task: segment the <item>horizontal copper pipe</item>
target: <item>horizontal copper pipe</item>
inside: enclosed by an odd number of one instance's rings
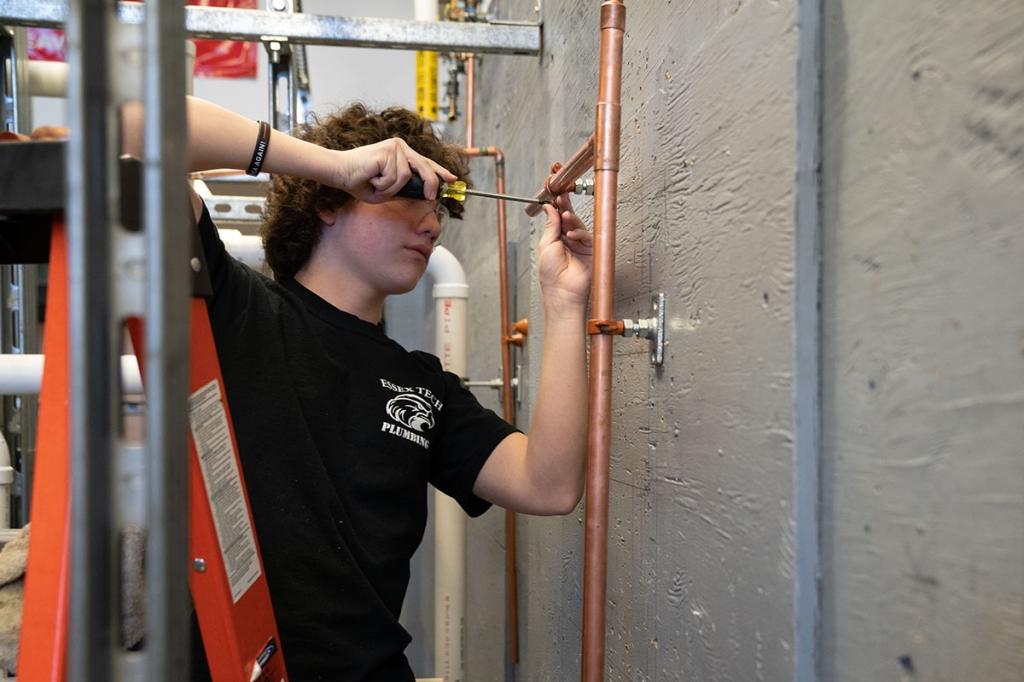
[[[245,170],[233,169],[217,169],[211,170],[193,172],[189,174],[189,178],[193,180],[201,180],[225,177],[239,176],[247,174]]]
[[[557,195],[570,191],[577,179],[593,167],[595,154],[595,136],[593,133],[581,148],[560,168],[553,168],[551,177],[547,180],[543,189],[534,196],[535,199],[546,202],[551,202]],[[526,213],[532,217],[538,215],[543,208],[538,204],[531,204],[526,207]]]

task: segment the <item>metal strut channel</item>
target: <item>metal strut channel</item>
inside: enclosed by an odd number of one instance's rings
[[[190,6],[185,8],[186,31],[189,37],[260,42],[263,36],[277,36],[296,43],[341,46],[386,48],[435,51],[533,55],[540,54],[540,24],[502,24],[397,20],[369,18],[348,18],[297,13],[288,15],[278,12]],[[0,0],[0,23],[60,28],[67,20],[67,4],[60,0]],[[141,24],[146,16],[143,3],[119,2],[118,15],[122,23]]]

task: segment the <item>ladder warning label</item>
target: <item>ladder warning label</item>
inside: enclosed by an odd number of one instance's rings
[[[255,537],[251,524],[236,456],[218,381],[214,380],[189,396],[189,419],[209,502],[233,600],[235,604],[261,574]]]

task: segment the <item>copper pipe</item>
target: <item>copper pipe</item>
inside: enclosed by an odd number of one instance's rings
[[[190,173],[189,178],[193,180],[202,180],[214,178],[227,177],[245,175],[247,171],[236,169],[215,169],[213,170],[199,171]]]
[[[609,472],[611,437],[611,393],[612,335],[600,333],[591,335],[589,456],[586,491],[586,527],[585,534],[582,665],[582,682],[599,682],[604,680],[607,573]],[[620,141],[622,49],[625,23],[625,7],[620,0],[605,0],[601,6],[601,31],[595,155],[595,207],[592,296],[591,315],[598,320],[613,320],[615,260],[615,237],[617,213],[617,183]]]
[[[474,122],[475,78],[475,55],[471,53],[464,55],[466,62],[466,112],[465,116],[466,138],[466,147],[471,149],[474,145]]]
[[[565,165],[553,167],[552,174],[545,183],[545,187],[536,194],[534,198],[550,203],[556,195],[570,191],[573,187],[576,180],[593,167],[595,151],[595,137],[593,133],[579,150],[578,149]],[[528,205],[525,210],[528,215],[532,217],[538,215],[542,209],[541,205]]]
[[[505,200],[497,200],[498,239],[500,310],[502,397],[504,419],[511,424],[516,423],[512,392],[511,347],[505,332],[510,326],[509,295],[508,291],[506,204]],[[509,655],[511,664],[517,664],[519,658],[518,635],[518,611],[516,549],[516,521],[514,512],[506,509],[506,558],[509,630]],[[496,183],[496,193],[505,194],[505,159],[502,151],[496,147],[491,146],[465,149],[467,157],[493,157],[495,161]],[[467,87],[467,97],[473,92]],[[472,137],[471,132],[467,129],[467,137]]]

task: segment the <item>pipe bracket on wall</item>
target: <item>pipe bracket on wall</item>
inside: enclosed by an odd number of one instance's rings
[[[635,336],[639,338],[645,338],[651,340],[651,364],[655,366],[662,366],[664,359],[665,333],[666,322],[665,303],[665,293],[660,293],[652,298],[652,317],[645,320],[623,320],[623,336]]]

